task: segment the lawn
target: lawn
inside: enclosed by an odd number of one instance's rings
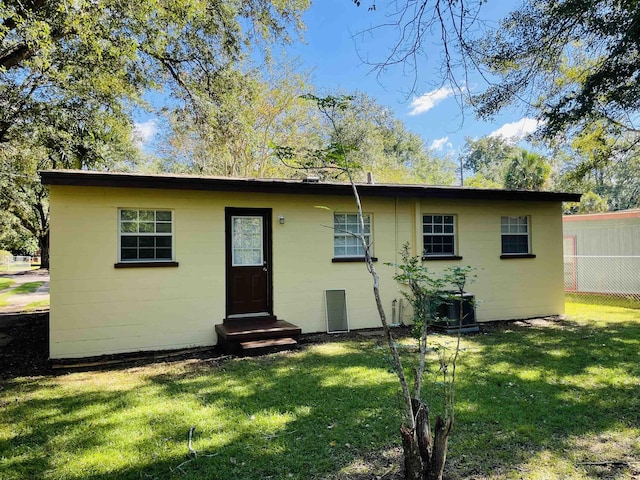
[[[0,291],[1,291],[12,286],[15,282],[15,281],[9,278],[0,278]]]
[[[208,360],[196,359],[41,377],[23,377],[6,380],[0,387],[0,476],[3,480],[31,478],[54,479],[280,479],[369,478],[397,473],[399,426],[397,382],[389,367],[385,349],[378,346],[379,338],[353,336],[330,343],[309,345],[297,352],[248,359]],[[640,310],[572,303],[567,306],[572,319],[562,322],[536,321],[495,326],[463,339],[463,352],[458,374],[457,413],[446,472],[450,479],[636,478],[640,471]],[[193,425],[192,446],[198,457],[188,457],[187,439]],[[435,408],[439,405],[437,389],[426,392]],[[451,342],[452,338],[434,335],[436,342]]]
[[[9,305],[8,299],[10,296],[23,294],[34,293],[38,288],[45,283],[41,281],[36,281],[34,282],[30,282],[24,283],[14,288],[7,290],[0,294],[0,308]],[[9,282],[0,283],[0,291],[4,288],[10,287],[14,282],[10,279]],[[34,309],[42,305],[36,305],[31,309]],[[0,279],[0,281],[5,280],[9,280],[7,279]],[[48,305],[48,302],[45,304]]]

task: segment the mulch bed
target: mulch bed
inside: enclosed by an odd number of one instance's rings
[[[0,347],[0,378],[4,379],[22,376],[35,376],[51,373],[51,368],[48,361],[49,349],[48,343],[49,329],[48,312],[21,315],[11,322],[4,322],[6,318],[2,318],[4,325],[0,329],[5,344]]]

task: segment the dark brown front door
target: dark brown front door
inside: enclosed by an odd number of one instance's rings
[[[225,211],[226,235],[226,275],[227,317],[239,317],[258,314],[272,315],[273,311],[272,307],[271,230],[271,209],[256,209],[234,208],[227,207]]]

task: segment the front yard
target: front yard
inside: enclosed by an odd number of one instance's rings
[[[6,379],[0,386],[0,476],[3,480],[32,478],[55,479],[245,479],[398,478],[399,451],[397,382],[377,337],[352,335],[330,343],[306,345],[301,351],[249,359],[193,359],[88,372]],[[542,320],[491,326],[479,334],[465,337],[458,377],[457,413],[446,472],[451,479],[544,478],[638,478],[640,469],[640,309],[601,307],[572,303],[567,307],[572,319],[560,322]],[[192,445],[198,456],[188,456],[188,435],[193,426]],[[427,393],[437,410],[437,391]],[[452,337],[432,336],[438,342],[453,341]]]

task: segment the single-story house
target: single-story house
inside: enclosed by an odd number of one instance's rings
[[[633,295],[640,298],[640,233],[640,208],[619,211],[590,214],[566,215],[563,219],[565,276],[565,287],[566,291],[596,293]]]
[[[363,249],[349,233],[359,230],[351,185],[302,180],[248,179],[57,170],[40,172],[42,182],[50,187],[51,249],[50,358],[84,357],[104,354],[213,345],[246,321],[287,321],[304,333],[328,331],[327,314],[343,313],[345,329],[360,329],[380,326],[369,276],[363,263]],[[382,301],[390,316],[393,301],[401,298],[390,262],[397,262],[405,241],[434,271],[450,265],[469,265],[477,268],[477,280],[466,289],[476,296],[478,322],[564,313],[562,245],[562,201],[579,201],[577,194],[494,190],[415,185],[361,184],[359,188],[365,217],[365,234],[371,243],[380,279]]]

